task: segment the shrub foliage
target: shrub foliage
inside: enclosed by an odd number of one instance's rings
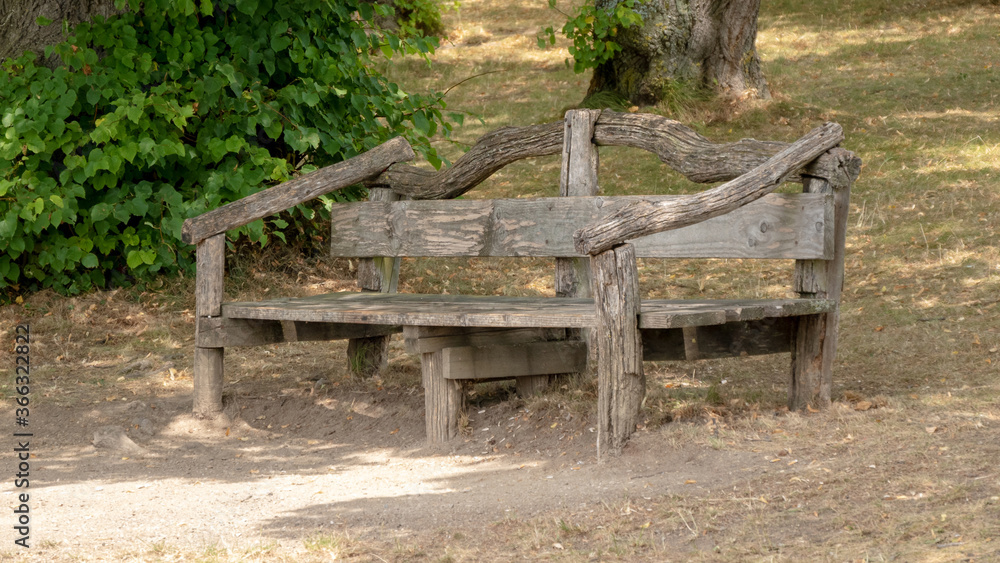
[[[40,64],[32,53],[2,63],[0,81],[0,288],[27,290],[50,288],[69,293],[191,268],[194,248],[180,242],[181,224],[186,219],[318,167],[344,160],[399,134],[407,137],[435,166],[440,164],[427,139],[439,131],[450,132],[441,95],[409,95],[374,70],[374,58],[432,51],[434,42],[420,37],[402,38],[374,27],[376,12],[387,8],[358,0],[118,0],[122,15],[79,25],[46,51],[50,64]],[[263,244],[273,235],[283,239],[302,232],[325,211],[323,204],[299,207],[281,216],[255,222],[230,234]]]

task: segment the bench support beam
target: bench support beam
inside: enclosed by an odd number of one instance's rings
[[[208,238],[197,244],[196,305],[196,344],[199,340],[202,319],[221,316],[225,263],[225,234],[221,233]],[[224,347],[204,347],[196,346],[194,360],[194,374],[193,407],[194,413],[201,416],[213,416],[222,411],[223,368]]]
[[[593,142],[596,123],[601,114],[601,110],[581,109],[568,111],[565,115],[562,159],[560,181],[560,196],[569,197],[594,196],[598,195],[599,150]],[[555,268],[555,292],[558,297],[589,298],[593,296],[591,285],[592,274],[590,260],[585,258],[557,258]],[[518,391],[521,396],[530,396],[544,391],[548,384],[549,376],[540,376],[532,380],[525,378],[518,380]],[[589,343],[593,340],[592,331],[588,329],[570,329],[569,337]],[[589,372],[586,365],[579,373]]]
[[[629,244],[624,244],[592,257],[597,315],[596,335],[598,374],[598,458],[605,454],[618,455],[634,431],[645,392],[645,377],[642,364],[643,358],[642,340],[638,326],[640,307],[638,276],[634,247]]]
[[[802,298],[830,299],[838,303],[838,307],[829,313],[801,317],[798,322],[792,353],[792,365],[788,399],[789,410],[804,410],[829,406],[831,401],[833,363],[836,352],[839,323],[839,304],[844,278],[845,243],[851,184],[858,174],[861,162],[851,153],[842,149],[833,149],[807,167],[803,176],[803,191],[809,193],[832,193],[834,198],[834,251],[832,261],[800,260],[796,262],[795,289]]]
[[[444,378],[444,364],[442,351],[421,354],[421,363],[423,382],[425,393],[425,420],[427,441],[432,444],[443,443],[457,436],[459,429],[459,421],[465,406],[462,381]]]
[[[349,339],[347,352],[350,370],[357,376],[366,377],[374,377],[386,369],[388,362],[390,335]],[[397,289],[400,264],[400,257],[361,258],[358,268],[358,284],[361,290],[385,293],[395,293]],[[401,197],[388,188],[370,188],[369,193],[369,201],[396,201]]]

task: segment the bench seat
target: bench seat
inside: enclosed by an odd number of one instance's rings
[[[578,298],[517,297],[423,294],[400,294],[340,292],[300,298],[285,298],[259,302],[237,302],[222,304],[222,316],[228,318],[287,321],[411,326],[497,327],[512,328],[583,328],[596,326],[596,311],[593,299]],[[790,317],[827,313],[837,309],[834,300],[793,298],[761,300],[642,300],[639,321],[639,329],[663,329],[718,325],[731,322]]]

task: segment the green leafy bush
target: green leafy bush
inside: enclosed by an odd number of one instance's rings
[[[38,63],[32,53],[3,63],[0,78],[0,288],[30,290],[48,287],[71,293],[192,267],[193,247],[179,242],[182,221],[304,172],[354,156],[394,136],[405,135],[435,166],[441,165],[427,138],[452,128],[441,113],[445,105],[440,95],[410,95],[375,72],[372,57],[431,52],[436,43],[420,37],[403,39],[373,27],[375,12],[387,8],[354,0],[131,0],[124,14],[79,25],[63,42],[46,50],[60,63],[53,69]],[[317,231],[309,227],[326,208],[314,204],[249,225],[229,235],[264,244],[270,237]]]
[[[568,19],[561,31],[573,43],[568,49],[573,58],[573,69],[577,74],[596,67],[612,58],[622,47],[614,40],[619,31],[642,23],[642,16],[634,10],[637,0],[623,0],[615,2],[608,8],[599,7],[591,3],[584,4],[572,15],[559,11],[556,0],[549,0],[550,8],[558,11]],[[541,32],[538,37],[538,46],[543,47],[555,44],[555,29],[550,26]]]
[[[400,33],[405,36],[410,35],[418,35],[439,37],[444,35],[444,26],[442,20],[442,10],[439,0],[391,0],[395,10],[397,23],[400,27]],[[458,9],[458,1],[449,5],[454,9]],[[450,7],[446,4],[445,8]]]

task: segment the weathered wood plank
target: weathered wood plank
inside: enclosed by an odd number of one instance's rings
[[[392,164],[413,159],[415,154],[407,141],[400,136],[357,156],[246,197],[185,221],[182,228],[182,241],[191,244],[195,244],[211,236],[228,231],[269,215],[283,211],[319,196],[360,182],[378,175]]]
[[[400,327],[379,325],[319,323],[216,317],[210,318],[204,317],[199,319],[196,334],[196,346],[206,348],[221,348],[275,344],[285,342],[324,341],[389,335],[400,332]]]
[[[196,346],[206,348],[222,348],[236,346],[255,346],[278,343],[285,341],[281,321],[249,319],[229,319],[221,317],[199,317],[197,321],[198,325],[196,331]]]
[[[331,212],[332,233],[331,255],[352,257],[364,254],[379,256],[509,256],[584,257],[574,246],[573,233],[582,227],[606,220],[635,202],[644,201],[665,205],[693,196],[621,196],[617,197],[573,197],[495,200],[409,201],[387,203],[362,202],[336,205]],[[821,194],[771,194],[727,214],[685,227],[633,240],[638,256],[661,258],[761,258],[784,259],[829,258],[833,251],[826,246],[831,228],[826,221],[832,198]],[[561,295],[572,293],[585,297],[587,281],[582,277],[588,267],[571,265],[557,271],[557,291]]]
[[[675,328],[718,325],[730,322],[756,320],[766,318],[776,318],[801,316],[828,312],[836,308],[836,302],[826,299],[774,299],[765,300],[643,300],[639,324],[641,328]]]
[[[351,338],[348,343],[347,353],[350,370],[356,375],[362,377],[373,377],[382,372],[388,365],[390,336],[384,335],[361,338]],[[400,257],[375,257],[360,259],[358,267],[358,285],[361,290],[385,293],[395,293],[398,283]],[[399,195],[385,188],[370,188],[369,193],[369,201],[395,201],[399,199]]]
[[[321,322],[287,321],[281,321],[285,342],[325,341],[382,336],[386,336],[400,332],[402,327],[385,325],[367,324],[345,324]]]
[[[695,194],[680,197],[668,203],[653,204],[645,201],[633,204],[601,222],[579,230],[574,236],[578,252],[595,255],[627,240],[695,224],[710,218],[726,214],[771,192],[793,173],[842,141],[844,137],[842,129],[838,124],[828,123],[815,129],[758,167],[734,180],[712,189]]]
[[[227,303],[222,307],[227,317],[391,325],[417,325],[428,326],[558,328],[591,326],[594,316],[592,299],[569,299],[529,298],[452,295],[386,294],[345,292],[310,297],[282,299],[251,303]]]
[[[507,378],[577,372],[584,371],[587,363],[587,348],[585,343],[578,341],[556,341],[552,342],[538,342],[514,345],[475,347],[470,346],[443,349],[443,374],[446,379],[472,379]]]
[[[416,354],[431,352],[453,347],[510,345],[561,340],[566,340],[566,330],[561,328],[535,328],[515,329],[493,328],[432,327],[440,330],[429,331],[424,327],[407,326],[403,328],[404,344],[407,353]]]
[[[640,309],[638,275],[634,250],[630,244],[624,244],[592,257],[597,318],[596,335],[598,374],[598,459],[603,453],[618,455],[634,431],[645,392],[645,377],[642,364],[642,343],[636,316]]]
[[[195,290],[196,312],[196,320],[212,317],[218,317],[221,313],[224,284],[225,256],[225,236],[223,232],[204,240],[198,244],[196,252],[196,285]],[[196,414],[203,416],[211,416],[222,411],[223,366],[224,347],[200,347],[196,345],[193,369],[193,409]],[[196,342],[198,341],[201,322],[196,322]]]
[[[465,399],[460,381],[443,378],[443,355],[441,351],[422,354],[421,359],[422,374],[425,393],[425,420],[427,441],[432,444],[446,442],[458,435],[460,414],[465,405]]]
[[[641,329],[644,361],[678,361],[700,359],[712,359],[781,353],[790,352],[797,318],[791,317],[725,323],[721,325],[690,327],[678,329]],[[692,357],[688,352],[687,340],[684,331],[688,332],[697,346],[697,357]]]
[[[407,294],[386,294],[342,292],[301,298],[289,298],[249,303],[237,302],[223,304],[223,313],[225,317],[339,323],[352,323],[396,326],[542,328],[579,328],[597,326],[593,299],[564,298]],[[829,312],[837,306],[834,301],[822,299],[774,299],[770,300],[643,300],[639,322],[640,328],[675,328],[718,324],[769,317],[790,317]]]

